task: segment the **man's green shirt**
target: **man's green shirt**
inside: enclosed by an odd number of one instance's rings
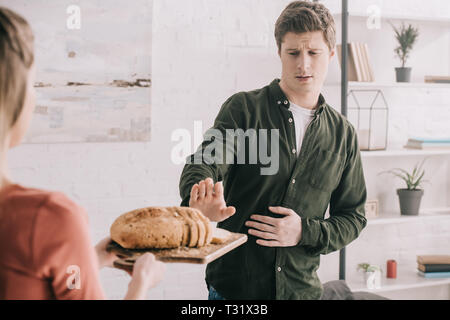
[[[314,116],[305,133],[299,156],[296,150],[296,136],[293,116],[289,109],[290,103],[279,86],[279,80],[275,79],[270,85],[254,91],[237,93],[229,98],[223,105],[211,129],[206,132],[204,141],[195,153],[189,157],[180,179],[181,206],[188,206],[192,185],[210,176],[215,182],[223,180],[225,203],[236,208],[236,213],[225,221],[218,223],[218,227],[234,232],[248,234],[248,242],[207,265],[206,282],[211,285],[226,299],[320,299],[323,289],[316,272],[320,263],[320,256],[341,249],[357,238],[366,223],[364,207],[366,199],[366,187],[355,128],[339,113],[327,104],[321,94]],[[283,217],[269,211],[268,206],[280,206],[290,208],[300,216],[302,221],[302,235],[299,244],[291,247],[266,247],[256,244],[256,237],[250,235],[245,223],[253,213],[279,218]],[[246,136],[245,144],[236,143],[233,147],[225,143],[226,137],[240,129],[245,132],[249,129],[256,129],[257,133],[268,132],[265,153],[275,157],[279,167],[275,174],[263,174],[262,170],[274,165],[274,158],[270,163],[258,153],[254,162],[256,143],[264,139],[251,140],[251,134]],[[238,160],[239,152],[245,152],[245,163]],[[279,150],[273,149],[274,139],[278,140]],[[223,141],[219,141],[215,132],[222,133]],[[324,217],[329,205],[329,217]],[[270,150],[276,150],[279,154],[271,154]]]

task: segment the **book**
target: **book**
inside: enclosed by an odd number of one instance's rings
[[[419,270],[418,271],[419,275],[425,278],[450,278],[450,272],[423,272]]]
[[[450,143],[450,138],[423,138],[416,137],[408,139],[415,142],[432,143]]]
[[[428,83],[450,83],[450,76],[425,76],[425,82]]]
[[[450,255],[418,255],[417,258],[417,262],[420,264],[450,264]]]
[[[425,140],[409,139],[404,147],[407,148],[413,149],[434,150],[441,150],[450,149],[450,140],[444,139],[434,139]]]
[[[450,264],[418,264],[418,269],[423,272],[450,272]]]
[[[348,54],[347,67],[348,81],[367,82],[373,82],[374,80],[372,67],[371,67],[368,54],[368,45],[365,43],[354,42],[350,42],[348,45]],[[338,56],[341,69],[342,67],[342,46],[340,43],[337,47]]]
[[[368,76],[366,70],[365,62],[363,58],[363,54],[362,52],[360,43],[355,43],[356,49],[357,58],[358,60],[361,72],[361,81],[363,82],[367,82],[368,80]]]
[[[363,46],[365,58],[368,70],[369,77],[369,81],[371,82],[375,81],[375,80],[372,67],[370,61],[368,45],[367,43],[363,43]]]
[[[366,44],[364,43],[358,43],[359,49],[361,55],[361,59],[363,63],[363,67],[365,76],[365,80],[366,82],[370,82],[372,81],[370,73],[370,68],[369,63],[366,52]]]
[[[450,150],[450,144],[415,144],[411,142],[409,142],[403,147],[410,149],[430,150]]]
[[[358,55],[356,43],[352,43],[354,42],[350,43],[350,51],[354,59],[355,64],[355,68],[357,77],[357,81],[364,81],[363,79],[361,63],[360,62],[359,55]]]
[[[355,62],[352,54],[350,48],[350,44],[347,44],[348,48],[347,53],[348,51],[347,60],[347,75],[348,81],[358,81],[357,75],[356,73]],[[339,61],[339,62],[342,69],[342,46],[340,43],[338,46],[337,44],[337,49]]]

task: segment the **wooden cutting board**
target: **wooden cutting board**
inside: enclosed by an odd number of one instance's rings
[[[114,261],[114,267],[130,271],[132,270],[135,260],[141,255],[147,252],[154,254],[156,256],[157,260],[168,263],[184,263],[207,264],[222,256],[246,242],[248,238],[246,234],[236,233],[232,233],[231,237],[225,242],[221,244],[209,244],[200,248],[193,248],[183,247],[172,249],[127,249],[120,246],[120,245],[113,241],[107,246],[106,250],[109,252],[113,252],[121,259]]]

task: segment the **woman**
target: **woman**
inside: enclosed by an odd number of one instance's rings
[[[0,7],[0,299],[105,299],[99,280],[99,268],[112,265],[117,256],[106,252],[106,246],[110,239],[103,239],[94,249],[91,245],[87,221],[87,215],[84,210],[61,193],[28,188],[13,183],[8,177],[7,150],[19,145],[29,125],[35,105],[33,35],[28,23],[20,16],[8,9]],[[165,267],[150,254],[145,254],[136,262],[125,299],[144,299],[148,289],[156,285],[162,278]]]

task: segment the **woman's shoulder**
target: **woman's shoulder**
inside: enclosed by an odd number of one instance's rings
[[[81,236],[86,236],[88,228],[88,218],[84,210],[62,192],[42,189],[25,187],[20,185],[11,185],[0,190],[0,243],[9,243],[9,248],[1,256],[14,262],[19,252],[30,265],[43,265],[36,262],[41,251],[48,255],[55,248],[55,243],[61,245],[70,241],[75,241]]]
[[[85,215],[84,209],[62,192],[22,186],[23,185],[13,184],[15,185],[10,185],[0,191],[0,200],[3,208],[13,209],[17,212],[23,209],[29,212],[45,211],[50,212],[54,215],[62,214],[75,213]]]

